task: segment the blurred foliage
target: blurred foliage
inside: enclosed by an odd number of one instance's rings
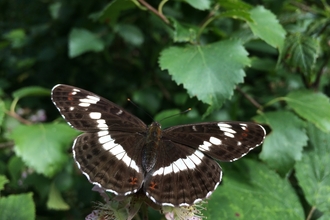
[[[95,1],[61,0],[41,1],[1,0],[0,5],[0,131],[0,219],[84,219],[94,208],[94,202],[103,200],[77,168],[70,152],[71,143],[79,133],[67,126],[52,103],[50,97],[50,88],[59,83],[77,86],[103,96],[123,107],[148,123],[152,121],[145,111],[158,120],[181,112],[191,107],[193,111],[161,121],[164,127],[193,122],[225,120],[256,121],[266,126],[268,134],[263,145],[238,162],[223,164],[224,180],[204,206],[203,214],[210,219],[314,219],[330,219],[330,147],[329,59],[330,55],[330,4],[325,0],[314,1],[306,0],[289,1],[249,0],[181,0],[175,1],[135,0]],[[149,219],[165,218],[150,208]],[[136,108],[125,100],[129,97],[142,108]]]

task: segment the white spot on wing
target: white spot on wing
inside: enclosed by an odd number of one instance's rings
[[[210,151],[210,148],[209,147],[213,145],[209,142],[205,141],[204,140],[203,145],[199,145],[199,150],[204,151]]]
[[[90,103],[89,103],[82,102],[78,104],[79,106],[84,107],[89,107],[90,105]]]
[[[69,109],[71,111],[73,111],[75,108],[71,106]]]
[[[228,132],[224,132],[224,135],[228,137],[233,138],[235,137],[234,134]]]
[[[80,92],[80,90],[76,88],[74,88],[73,91],[78,92]]]
[[[90,118],[93,119],[100,119],[101,117],[101,113],[99,112],[93,112],[89,113]]]
[[[170,165],[164,168],[164,175],[171,174],[173,171],[173,166],[172,168],[173,164],[170,164]]]
[[[109,151],[113,148],[117,146],[117,143],[116,145],[113,139],[112,141],[110,141],[106,143],[105,142],[102,146],[104,150]]]
[[[162,167],[160,168],[153,173],[152,176],[161,175],[163,174],[164,170],[164,168]]]
[[[183,170],[187,167],[186,166],[183,161],[182,159],[178,159],[178,160],[174,162],[174,167],[177,167],[178,171],[176,172],[179,172],[179,170]]]
[[[112,141],[114,140],[112,140],[110,135],[105,135],[107,136],[103,136],[99,138],[99,143],[102,144]]]
[[[219,125],[220,130],[226,132],[228,132],[234,134],[236,133],[236,131],[228,127],[224,127],[221,125]]]
[[[218,123],[219,128],[220,127],[226,128],[230,128],[233,127],[229,124],[223,123]]]
[[[108,127],[105,120],[103,119],[99,119],[95,121],[98,123],[97,127],[102,130],[108,129]]]
[[[109,134],[109,132],[107,131],[100,131],[97,133],[99,137],[101,137]]]
[[[100,99],[100,98],[96,96],[93,96],[89,95],[88,94],[87,99],[95,101],[95,103],[101,100]]]
[[[187,158],[180,158],[178,159],[168,166],[160,168],[153,173],[152,176],[161,175],[165,175],[170,174],[174,172],[177,172],[177,169],[173,169],[173,166],[175,166],[181,170],[182,171],[190,169],[191,170],[195,169],[197,165],[199,165],[202,161],[201,159],[205,156],[201,152],[197,150],[191,155],[187,156]]]
[[[222,141],[219,139],[214,137],[210,137],[210,142],[215,145],[221,145]]]
[[[116,113],[116,115],[120,115],[124,112],[121,110],[120,110]]]
[[[95,104],[97,103],[97,100],[93,99],[90,99],[84,98],[86,99],[80,99],[78,100],[82,103],[86,103]]]

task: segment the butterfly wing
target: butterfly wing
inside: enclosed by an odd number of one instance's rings
[[[160,205],[177,206],[188,206],[200,201],[211,194],[217,187],[221,180],[222,171],[221,168],[217,162],[211,158],[205,155],[200,151],[172,141],[170,140],[162,140],[160,143],[156,163],[152,171],[147,176],[145,179],[144,189],[147,195],[151,200]]]
[[[58,109],[63,117],[73,128],[86,132],[77,137],[72,148],[74,157],[78,166],[84,175],[88,178],[90,182],[118,195],[127,195],[131,193],[135,193],[142,185],[144,176],[141,165],[141,152],[144,145],[145,139],[142,133],[146,131],[146,126],[142,121],[115,104],[93,93],[76,87],[65,85],[56,85],[52,91],[52,99],[55,105]]]
[[[212,122],[206,123],[191,124],[171,127],[163,131],[163,138],[171,140],[176,143],[179,143],[198,150],[211,157],[220,161],[229,162],[234,161],[246,155],[249,151],[262,144],[266,134],[265,130],[261,125],[250,122]]]
[[[88,91],[75,87],[67,85],[59,84],[52,89],[52,100],[53,102],[60,112],[62,116],[73,128],[86,132],[93,132],[101,130],[107,130],[112,131],[112,130],[128,132],[132,133],[145,131],[147,127],[145,123],[119,106],[108,100]]]
[[[157,162],[152,172],[148,174],[144,187],[148,197],[155,202],[162,205],[186,206],[197,202],[209,196],[216,189],[222,178],[222,171],[220,166],[214,159],[222,161],[232,161],[237,160],[262,143],[265,135],[265,131],[263,127],[255,123],[227,122],[212,122],[210,123],[204,123],[176,126],[163,130],[162,137]]]

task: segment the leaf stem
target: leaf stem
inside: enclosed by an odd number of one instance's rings
[[[16,119],[20,122],[24,124],[29,125],[33,123],[31,122],[30,121],[23,118],[15,112],[15,109],[17,104],[19,100],[19,98],[14,98],[13,102],[11,103],[10,110],[5,112],[7,113],[6,114]]]
[[[313,214],[316,209],[316,208],[314,205],[309,212],[308,216],[307,216],[306,220],[310,220],[311,219]]]
[[[160,13],[153,7],[146,2],[147,1],[141,0],[137,0],[150,11],[152,12],[159,17],[167,24],[169,25],[170,23],[168,19],[161,13]]]
[[[324,61],[323,65],[320,68],[317,74],[315,81],[312,83],[311,87],[316,90],[318,89],[320,82],[323,72],[328,64],[329,60],[330,60],[328,56]]]
[[[262,105],[261,105],[254,99],[249,95],[243,91],[240,87],[237,86],[236,89],[237,90],[248,100],[258,109],[261,110],[263,109]]]
[[[20,122],[27,125],[31,125],[32,123],[32,122],[23,118],[14,111],[7,111],[6,114],[14,118]]]
[[[163,0],[159,3],[158,10],[159,14],[163,15],[164,17],[162,10],[163,12],[163,6],[166,5],[164,4],[170,0]]]
[[[283,97],[280,97],[276,98],[270,101],[263,106],[266,107],[271,105],[275,103],[281,101],[283,101],[287,98]]]
[[[219,9],[220,5],[218,4],[216,4],[213,9],[204,20],[202,23],[201,27],[198,32],[197,35],[197,42],[201,41],[200,40],[200,37],[207,25],[213,21],[213,20],[217,18],[217,16],[214,16],[216,11]]]

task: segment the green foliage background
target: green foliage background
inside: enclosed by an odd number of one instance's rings
[[[91,191],[92,186],[76,167],[70,152],[72,142],[79,133],[65,124],[50,99],[50,88],[59,83],[73,85],[92,91],[120,105],[149,123],[150,119],[144,112],[127,103],[128,96],[157,120],[192,107],[189,113],[162,121],[163,127],[185,123],[224,120],[256,121],[266,126],[268,134],[263,145],[235,163],[221,163],[224,171],[223,181],[205,206],[204,215],[211,219],[330,219],[330,128],[329,77],[330,7],[326,0],[313,1],[305,0],[288,1],[193,0],[161,1],[150,0],[82,1],[75,0],[65,1],[40,1],[2,0],[0,4],[0,178],[0,219],[84,219],[93,209],[93,201],[103,201],[96,192]],[[150,219],[162,218],[154,212],[150,211]]]

